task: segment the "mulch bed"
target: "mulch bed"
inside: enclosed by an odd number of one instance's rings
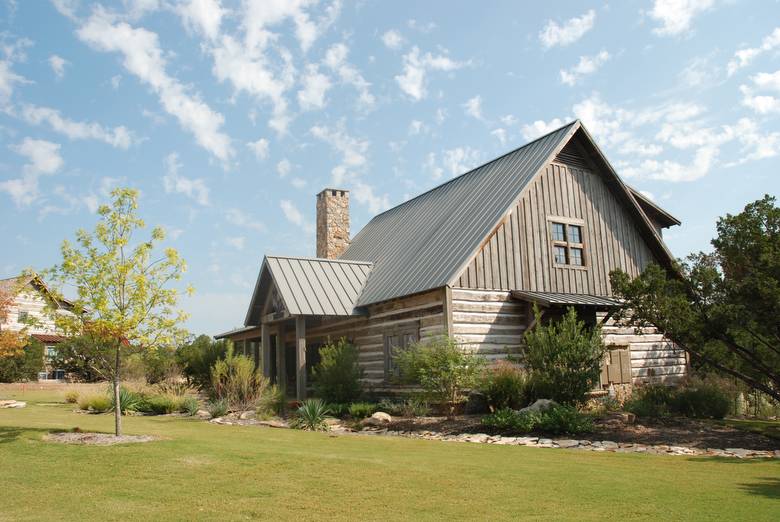
[[[770,451],[780,449],[780,441],[754,433],[708,421],[683,418],[664,419],[660,420],[640,419],[631,424],[616,416],[596,420],[594,432],[576,436],[592,440],[606,440],[622,443],[632,443],[650,445],[684,446],[703,449],[710,448],[739,448]],[[419,432],[429,431],[449,435],[471,434],[480,433],[510,435],[527,435],[500,433],[492,431],[480,423],[481,416],[473,415],[462,415],[450,420],[442,417],[396,418],[387,426],[388,430]],[[532,435],[545,435],[538,432]]]
[[[146,435],[123,435],[118,437],[114,435],[102,433],[70,432],[59,432],[46,435],[43,439],[49,442],[68,444],[97,445],[103,446],[121,444],[150,442],[158,439],[157,437]]]

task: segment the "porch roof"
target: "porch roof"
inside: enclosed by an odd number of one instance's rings
[[[611,298],[586,294],[557,293],[549,292],[540,292],[517,290],[513,290],[512,295],[516,298],[533,302],[546,307],[551,306],[583,306],[599,308],[613,308],[621,306],[620,302]]]

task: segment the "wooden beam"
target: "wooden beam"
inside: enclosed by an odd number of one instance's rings
[[[291,318],[290,314],[285,311],[283,312],[275,312],[264,315],[261,319],[261,323],[272,323],[286,320]]]
[[[277,383],[282,396],[286,401],[287,389],[286,358],[285,341],[285,324],[280,322],[277,328],[276,341],[277,371]]]
[[[296,316],[295,320],[296,334],[296,381],[297,401],[303,401],[306,397],[306,338],[305,317],[301,316]]]
[[[271,378],[271,356],[270,333],[270,327],[266,324],[261,324],[261,340],[262,362],[262,367],[263,375],[267,378]]]
[[[443,307],[443,311],[445,327],[445,334],[448,336],[452,336],[454,334],[453,325],[452,302],[452,288],[448,285],[444,286],[443,299],[444,302]]]

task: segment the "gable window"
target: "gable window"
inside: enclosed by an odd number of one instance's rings
[[[416,328],[384,334],[385,381],[389,381],[400,377],[400,370],[397,363],[397,357],[400,352],[407,349],[419,340],[419,330]]]
[[[552,242],[552,250],[554,265],[558,266],[581,267],[585,267],[585,252],[583,224],[579,221],[562,218],[550,218],[550,230]]]
[[[29,312],[25,311],[19,311],[18,313],[17,322],[20,323],[24,323],[28,322],[29,318]]]

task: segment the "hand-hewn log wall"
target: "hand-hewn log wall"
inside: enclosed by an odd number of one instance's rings
[[[364,372],[364,383],[377,387],[384,386],[384,335],[393,332],[411,330],[417,332],[420,340],[445,334],[446,322],[444,315],[444,306],[445,292],[443,288],[432,291],[373,305],[368,308],[368,316],[343,319],[327,319],[316,325],[307,326],[307,343],[325,342],[343,337],[350,339],[359,348],[359,360]]]
[[[8,309],[8,313],[5,321],[2,325],[3,329],[18,331],[26,327],[28,333],[47,334],[58,334],[53,318],[47,308],[47,300],[43,293],[37,288],[32,285],[28,285],[17,294]],[[30,320],[35,321],[34,325],[29,325],[18,322],[18,314],[23,311],[28,312]],[[67,313],[69,312],[61,311],[57,313]]]
[[[524,332],[528,321],[528,307],[523,303],[513,299],[508,291],[489,291],[458,288],[453,288],[451,292],[452,298],[452,316],[453,335],[465,349],[481,355],[491,361],[519,354]]]
[[[553,162],[534,181],[505,219],[483,245],[459,278],[456,286],[477,289],[509,289],[602,295],[610,295],[609,271],[619,267],[633,277],[638,275],[654,258],[635,223],[635,218],[616,199],[601,177],[589,170]],[[585,267],[567,268],[557,267],[553,265],[549,218],[554,216],[584,221]]]
[[[611,318],[603,327],[604,338],[606,346],[628,346],[630,350],[633,384],[650,383],[661,383],[674,384],[686,375],[687,369],[687,360],[685,352],[666,338],[654,328],[646,328],[639,335],[633,327],[617,325]],[[599,321],[604,316],[600,313]]]

